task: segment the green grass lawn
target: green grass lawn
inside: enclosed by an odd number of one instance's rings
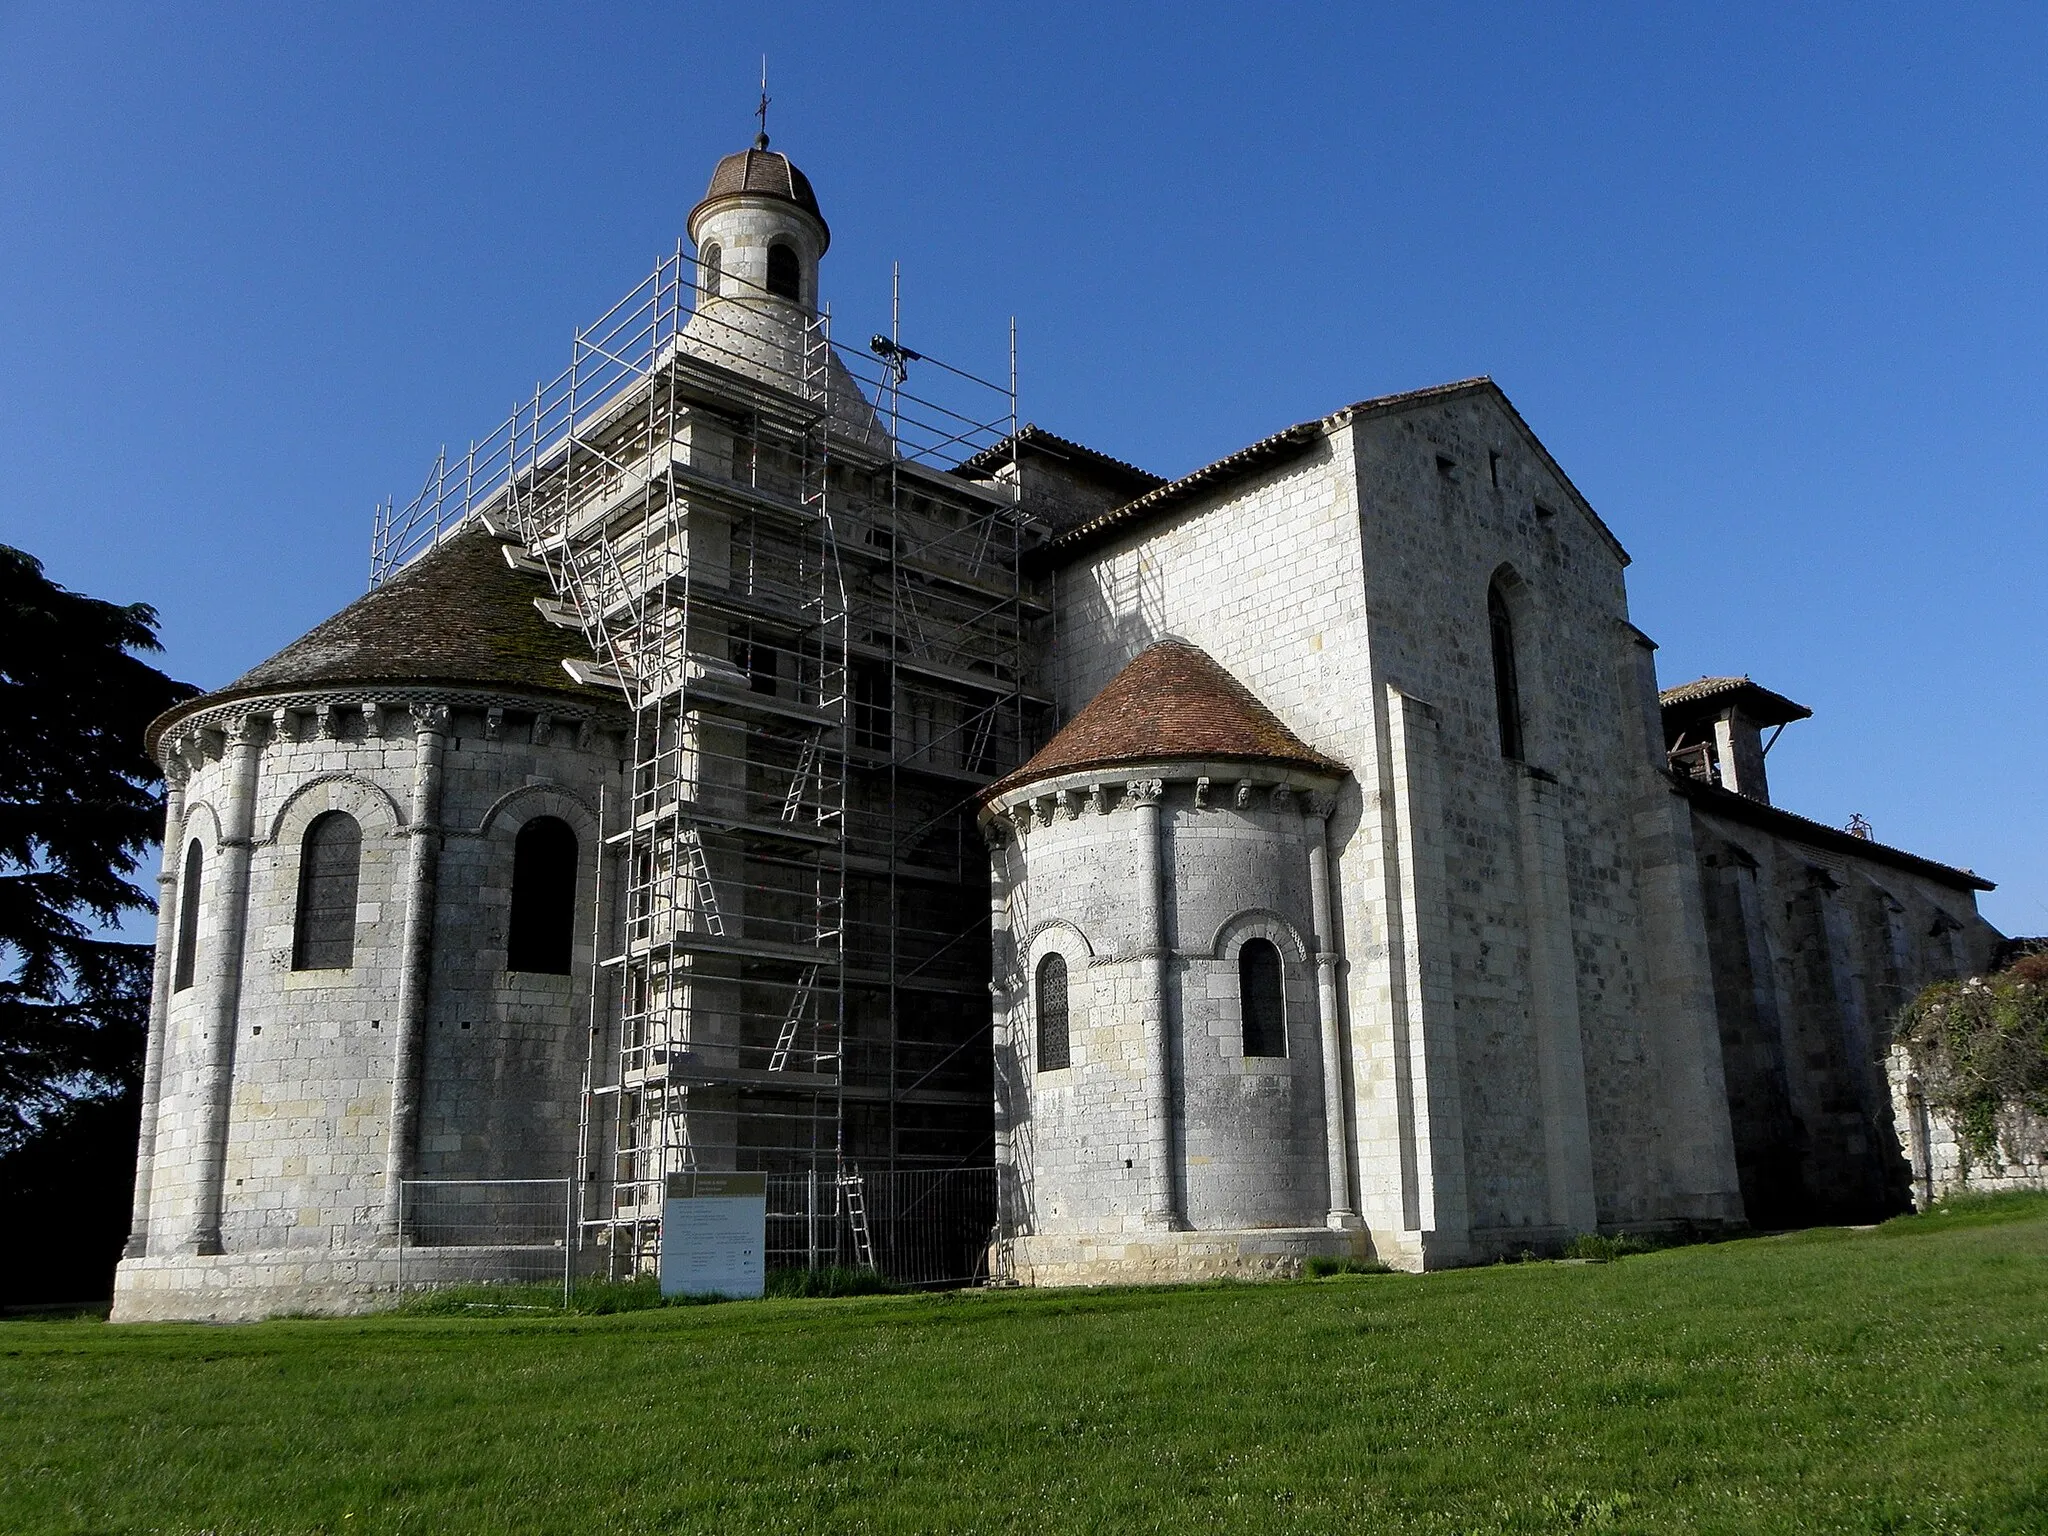
[[[775,1300],[578,1317],[399,1317],[216,1328],[32,1321],[0,1324],[0,1527],[8,1531],[209,1532],[1072,1531],[2048,1531],[2048,1198],[2018,1197],[1860,1232],[1830,1230],[1580,1263],[1165,1290]]]

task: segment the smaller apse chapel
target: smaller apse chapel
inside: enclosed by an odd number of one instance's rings
[[[1982,970],[2001,940],[1975,909],[1986,879],[1774,805],[1766,754],[1807,707],[1735,674],[1660,687],[1653,641],[1629,615],[1626,549],[1490,378],[1362,399],[1169,480],[1032,425],[935,469],[822,340],[819,266],[831,239],[810,181],[763,138],[721,161],[689,222],[688,317],[578,438],[536,457],[495,507],[471,506],[372,592],[224,689],[178,706],[150,732],[171,789],[132,1241],[117,1280],[116,1318],[232,1318],[382,1305],[395,1288],[405,1180],[574,1178],[593,1268],[645,1269],[658,1254],[662,1180],[675,1171],[994,1170],[968,1240],[994,1278],[1049,1285],[1290,1273],[1319,1255],[1430,1269],[1556,1246],[1578,1232],[1725,1228],[1872,1217],[1904,1207],[1910,1174],[1883,1061],[1897,1007],[1928,981]],[[407,1249],[405,1283],[495,1275],[488,1252]],[[504,512],[562,465],[562,520],[545,528]],[[691,601],[611,630],[603,615],[678,590]]]

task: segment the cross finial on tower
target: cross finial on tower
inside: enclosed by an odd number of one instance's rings
[[[761,92],[756,114],[760,122],[760,128],[756,140],[756,148],[764,150],[769,147],[769,139],[766,128],[767,111],[771,100],[767,88],[767,59],[765,53],[762,57],[761,72]]]

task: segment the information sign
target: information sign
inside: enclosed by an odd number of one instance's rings
[[[660,1288],[664,1295],[692,1294],[758,1298],[764,1291],[766,1175],[755,1173],[680,1173],[667,1176],[661,1246]]]

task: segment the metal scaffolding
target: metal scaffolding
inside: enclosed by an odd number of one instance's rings
[[[976,791],[1024,758],[1046,731],[1052,706],[1029,671],[1030,629],[1046,613],[1024,581],[1020,557],[1038,533],[1017,501],[1014,325],[1008,380],[979,379],[878,335],[864,352],[834,346],[829,310],[812,316],[722,273],[716,303],[699,300],[697,263],[680,248],[576,340],[570,366],[458,459],[444,453],[411,505],[378,510],[371,584],[475,518],[508,542],[508,558],[548,577],[557,598],[542,611],[584,640],[565,664],[579,682],[619,689],[635,721],[625,795],[606,812],[604,890],[616,913],[593,986],[610,1019],[593,1034],[577,1161],[586,1234],[608,1244],[614,1273],[655,1263],[665,1175],[701,1169],[804,1173],[961,1167],[991,1158],[986,863],[971,817]]]

